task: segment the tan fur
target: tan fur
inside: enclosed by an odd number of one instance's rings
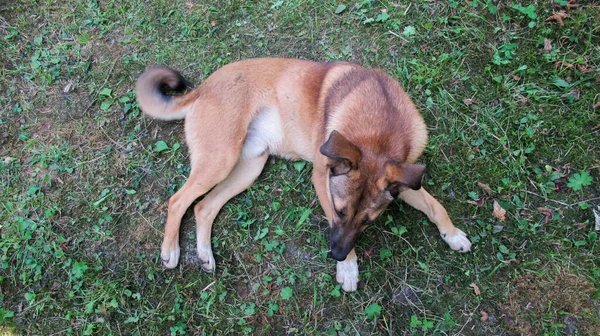
[[[219,210],[228,200],[249,187],[259,175],[269,155],[276,155],[292,159],[302,159],[313,162],[313,184],[331,228],[330,240],[332,257],[338,260],[338,279],[347,291],[357,290],[358,272],[354,243],[368,222],[375,220],[398,194],[411,205],[424,212],[438,227],[444,239],[453,249],[467,251],[471,246],[463,232],[453,226],[443,207],[420,186],[423,167],[414,164],[425,148],[427,133],[424,121],[407,95],[395,80],[380,70],[370,70],[345,62],[321,63],[287,59],[252,59],[230,64],[218,70],[196,89],[182,96],[166,96],[162,90],[165,86],[176,92],[185,89],[184,79],[171,69],[161,67],[148,69],[138,80],[137,89],[138,101],[143,111],[153,117],[167,120],[185,117],[185,134],[191,157],[191,172],[188,181],[169,201],[169,210],[161,252],[161,257],[166,267],[176,267],[179,256],[179,225],[184,212],[197,197],[207,194],[194,208],[197,224],[198,253],[205,271],[214,272],[215,263],[210,244],[212,223]]]

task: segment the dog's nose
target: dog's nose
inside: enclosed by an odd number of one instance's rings
[[[332,247],[330,253],[331,258],[332,258],[338,261],[343,261],[346,259],[348,252],[343,249],[334,247]]]

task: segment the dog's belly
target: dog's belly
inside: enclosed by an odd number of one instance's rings
[[[289,159],[297,159],[301,158],[305,160],[311,161],[312,157],[310,147],[305,138],[306,135],[292,125],[285,126],[281,119],[280,113],[274,108],[264,108],[250,123],[241,153],[241,158],[253,158],[261,155],[268,150],[270,155],[280,156]]]

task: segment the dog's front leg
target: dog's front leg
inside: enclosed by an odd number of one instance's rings
[[[471,248],[471,243],[464,232],[453,225],[449,217],[445,208],[422,187],[418,190],[407,189],[399,194],[400,198],[413,207],[425,213],[428,217],[437,227],[443,240],[454,250],[461,252],[468,252]]]
[[[359,273],[358,268],[357,257],[353,248],[344,261],[337,262],[336,273],[336,278],[337,282],[341,285],[343,290],[347,292],[353,292],[357,290],[358,278]]]

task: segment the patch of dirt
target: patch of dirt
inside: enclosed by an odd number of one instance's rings
[[[554,279],[548,279],[531,274],[527,274],[514,281],[510,290],[508,301],[500,306],[504,312],[506,325],[510,331],[522,335],[534,335],[543,333],[542,324],[562,324],[564,329],[560,331],[566,335],[600,335],[600,301],[592,299],[591,296],[596,290],[593,283],[583,276],[565,272],[556,275]]]

